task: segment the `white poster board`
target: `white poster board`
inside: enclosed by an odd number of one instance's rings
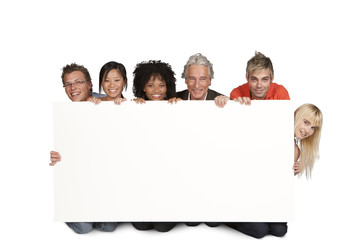
[[[174,105],[163,102],[148,102],[142,105],[131,102],[125,102],[119,106],[111,102],[102,102],[98,106],[88,102],[76,103],[54,103],[54,126],[55,150],[61,153],[62,161],[55,165],[55,220],[68,222],[107,221],[177,221],[222,222],[263,221],[267,222],[288,221],[293,218],[293,175],[292,168],[294,152],[293,127],[293,111],[290,101],[253,101],[250,107],[230,101],[224,108],[217,108],[213,101],[181,101]]]

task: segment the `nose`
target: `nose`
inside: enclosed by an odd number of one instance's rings
[[[306,126],[305,130],[308,135],[310,133],[312,129],[311,130],[311,126]]]
[[[195,88],[199,88],[200,86],[200,82],[197,78],[195,81]]]
[[[74,90],[75,88],[75,82],[73,83],[71,83],[71,89]]]
[[[259,81],[257,81],[256,86],[257,88],[261,88],[261,82]]]
[[[157,93],[158,93],[160,88],[157,86],[154,87],[154,92]]]

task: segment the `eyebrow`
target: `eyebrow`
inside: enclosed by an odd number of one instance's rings
[[[147,84],[151,82],[151,83],[155,83],[156,78],[152,78],[148,80],[146,84]],[[161,83],[165,83],[165,80],[164,80],[160,78],[157,79],[159,79]]]
[[[113,78],[115,79],[122,78],[120,76],[118,77]],[[106,79],[110,79],[111,78],[107,76]]]
[[[303,119],[306,121],[308,121],[312,126],[314,121],[311,121],[305,118]],[[310,127],[314,128],[319,128],[319,126],[315,125]]]
[[[73,81],[74,82],[75,82],[82,79],[78,78]],[[72,82],[71,81],[67,81],[66,83],[65,81],[65,84],[68,83]]]

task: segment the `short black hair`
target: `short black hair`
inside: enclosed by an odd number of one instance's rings
[[[176,81],[175,74],[170,65],[166,63],[159,61],[152,60],[148,61],[144,61],[137,64],[133,73],[134,77],[133,81],[133,92],[135,96],[143,99],[148,100],[144,91],[145,86],[151,78],[153,76],[158,76],[165,82],[167,90],[165,99],[167,100],[171,98],[176,97]]]
[[[106,79],[109,72],[114,69],[118,70],[122,76],[124,80],[125,84],[125,91],[127,88],[127,80],[126,69],[124,65],[120,63],[113,61],[111,61],[103,65],[100,71],[99,78],[99,94],[101,93],[102,87],[102,83],[103,79]]]

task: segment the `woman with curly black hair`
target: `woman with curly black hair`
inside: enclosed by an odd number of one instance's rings
[[[133,92],[136,98],[134,101],[138,102],[143,103],[147,100],[168,100],[176,97],[176,92],[175,83],[176,81],[175,74],[169,64],[159,61],[151,60],[147,62],[142,62],[136,65],[134,72]]]
[[[175,84],[176,80],[175,75],[169,64],[159,61],[151,60],[147,62],[142,62],[136,65],[134,72],[133,92],[136,98],[134,101],[138,103],[145,103],[145,101],[158,101],[163,100],[176,99],[176,93]],[[172,229],[176,224],[175,222],[132,222],[134,227],[139,230],[149,230],[154,228],[158,231],[162,232],[166,232]]]

